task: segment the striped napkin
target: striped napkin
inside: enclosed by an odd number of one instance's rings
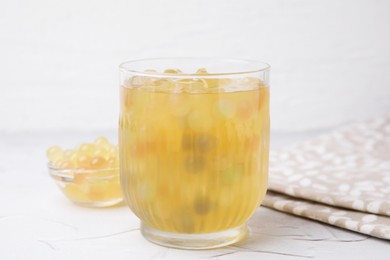
[[[390,115],[385,115],[360,124],[351,125],[321,136],[315,139],[274,152],[270,153],[270,174],[269,189],[262,205],[296,215],[316,220],[350,230],[385,239],[390,239]]]

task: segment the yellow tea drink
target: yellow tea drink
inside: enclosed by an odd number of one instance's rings
[[[119,132],[121,183],[124,197],[132,211],[142,220],[143,235],[152,241],[170,246],[170,242],[161,242],[160,236],[173,234],[176,240],[180,240],[182,235],[212,234],[237,229],[242,230],[246,222],[261,203],[267,189],[269,137],[269,88],[262,80],[249,77],[231,79],[227,78],[213,78],[201,70],[196,78],[167,78],[134,76],[123,82],[121,89],[121,108]],[[194,248],[185,244],[177,247]],[[155,239],[153,232],[160,232]],[[171,69],[172,75],[179,72]],[[212,247],[206,245],[201,248]]]

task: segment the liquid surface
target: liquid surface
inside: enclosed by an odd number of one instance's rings
[[[133,212],[148,226],[164,231],[182,233],[205,233],[221,231],[236,227],[246,222],[260,204],[266,192],[268,170],[269,114],[269,89],[259,81],[246,79],[240,80],[239,84],[247,83],[250,87],[243,91],[226,92],[227,89],[233,89],[236,82],[229,82],[229,87],[223,88],[222,83],[226,85],[226,80],[210,79],[188,81],[187,85],[166,83],[162,88],[160,83],[156,85],[132,77],[127,84],[121,87],[121,110],[119,134],[121,182],[125,198]]]

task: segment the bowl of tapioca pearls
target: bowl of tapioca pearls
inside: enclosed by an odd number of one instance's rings
[[[92,143],[82,143],[73,149],[64,149],[58,146],[52,146],[47,151],[49,175],[54,179],[57,185],[66,197],[77,205],[91,207],[106,207],[115,205],[121,203],[123,199],[120,187],[118,147],[108,141],[106,137],[100,136]]]

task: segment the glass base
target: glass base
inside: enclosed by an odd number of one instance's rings
[[[123,198],[119,198],[115,199],[106,201],[100,201],[90,202],[72,201],[74,203],[80,206],[87,207],[108,207],[116,205],[122,202],[123,200]]]
[[[248,233],[248,229],[246,224],[228,230],[217,232],[212,233],[194,234],[184,234],[167,232],[154,229],[147,226],[141,223],[141,232],[144,237],[148,240],[156,244],[160,245],[174,248],[187,249],[208,249],[221,247],[229,245],[237,242],[241,240],[246,237]]]

